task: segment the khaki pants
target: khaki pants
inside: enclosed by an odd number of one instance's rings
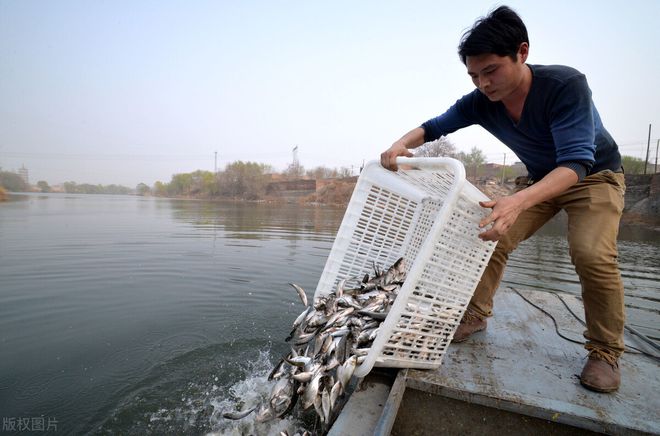
[[[606,349],[618,356],[624,351],[623,332],[625,319],[623,286],[618,268],[616,243],[620,218],[624,205],[625,180],[623,174],[605,170],[587,177],[554,199],[539,204],[521,213],[516,222],[498,244],[468,307],[482,318],[492,316],[493,298],[501,280],[509,254],[524,240],[530,237],[544,224],[563,208],[568,214],[568,239],[570,256],[581,283],[587,328],[584,334],[587,341],[587,348]]]

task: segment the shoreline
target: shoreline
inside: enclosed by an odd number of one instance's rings
[[[268,197],[256,199],[250,199],[219,197],[171,196],[142,195],[134,194],[72,194],[74,195],[123,195],[135,197],[153,198],[186,201],[222,202],[235,203],[276,204],[280,205],[287,204],[294,204],[303,206],[341,208],[346,209],[348,205],[349,199],[344,202],[330,202],[318,201],[316,194],[313,192],[306,196],[288,197]],[[636,212],[624,211],[619,224],[632,228],[638,228],[655,232],[660,232],[660,221],[659,217],[647,214],[643,214]],[[0,202],[10,202],[13,195],[34,194],[40,194],[71,195],[71,194],[62,192],[39,193],[35,192],[9,192],[0,187]],[[492,198],[496,198],[506,194],[509,189],[505,187],[497,186],[495,188],[485,185],[477,187],[483,192]]]

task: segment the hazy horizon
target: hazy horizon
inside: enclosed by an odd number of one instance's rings
[[[374,159],[405,132],[443,111],[474,88],[455,52],[460,36],[475,20],[500,3],[482,0],[460,5],[429,1],[313,4],[306,2],[160,2],[0,1],[0,167],[5,170],[29,169],[31,184],[42,179],[53,185],[71,182],[135,187],[139,183],[169,182],[172,174],[214,169],[214,152],[219,170],[235,160],[268,163],[280,172],[292,161],[292,149],[298,145],[298,159],[307,170],[317,166],[359,168],[363,161]],[[565,1],[534,3],[519,0],[506,2],[522,16],[530,35],[530,64],[569,64],[586,74],[603,122],[626,155],[645,158],[649,122],[654,125],[651,137],[652,158],[660,130],[660,88],[654,82],[660,75],[660,58],[657,54],[659,1]],[[448,136],[458,150],[468,152],[474,145],[483,150],[489,162],[516,161],[515,155],[480,127],[472,127]]]

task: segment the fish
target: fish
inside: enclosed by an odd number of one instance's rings
[[[282,417],[290,412],[295,404],[297,398],[296,387],[297,382],[293,379],[283,378],[276,383],[271,392],[269,404],[271,409],[276,417]]]
[[[267,379],[269,381],[280,378],[283,374],[283,366],[285,362],[284,358],[280,360],[280,361],[273,369],[270,373]]]
[[[284,340],[291,349],[279,360],[268,376],[268,380],[273,382],[270,394],[261,404],[240,412],[226,412],[227,419],[242,419],[256,410],[255,422],[265,422],[283,417],[293,412],[297,405],[303,410],[314,409],[326,431],[343,404],[340,399],[350,395],[349,385],[357,368],[365,361],[382,323],[386,319],[404,281],[406,273],[404,258],[399,258],[389,268],[383,269],[373,262],[373,277],[366,273],[361,280],[357,277],[338,279],[332,290],[309,301],[304,290],[294,283],[289,283],[296,291],[305,308],[293,321],[290,333]],[[411,326],[420,320],[408,320]],[[407,337],[400,337],[400,341],[408,341]],[[297,433],[304,435],[305,431]]]
[[[384,312],[377,312],[366,310],[359,310],[358,313],[364,315],[369,316],[369,317],[379,321],[384,321],[387,315],[387,312],[383,313]]]
[[[311,357],[303,356],[296,356],[291,358],[287,357],[282,358],[288,363],[291,365],[298,367],[304,367],[310,363],[311,363],[312,359]]]
[[[297,381],[302,383],[306,383],[308,382],[314,377],[315,373],[311,371],[306,371],[308,372],[303,372],[297,373],[292,375],[292,378]]]
[[[303,409],[307,409],[314,405],[315,398],[318,396],[319,386],[321,380],[322,374],[318,373],[319,374],[315,375],[307,386],[304,393],[302,395],[302,405]]]
[[[353,356],[349,359],[345,361],[343,365],[339,368],[337,372],[338,376],[338,382],[340,382],[344,391],[348,385],[356,368],[357,364],[357,356]]]
[[[321,403],[322,405],[322,409],[324,420],[326,423],[330,421],[331,404],[330,403],[330,393],[327,388],[325,389],[324,389],[321,397],[322,401]]]
[[[341,383],[338,379],[332,387],[330,393],[330,403],[332,404],[336,404],[339,397],[342,393],[343,392]]]
[[[239,420],[247,416],[257,409],[258,405],[240,412],[226,412],[222,414],[223,418],[233,420]]]
[[[308,300],[305,291],[298,285],[293,283],[289,283],[297,292],[304,306],[308,306]]]

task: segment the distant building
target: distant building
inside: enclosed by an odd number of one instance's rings
[[[24,182],[28,185],[30,184],[29,181],[29,173],[27,167],[26,169],[24,165],[23,164],[19,170],[18,169],[18,174]]]

